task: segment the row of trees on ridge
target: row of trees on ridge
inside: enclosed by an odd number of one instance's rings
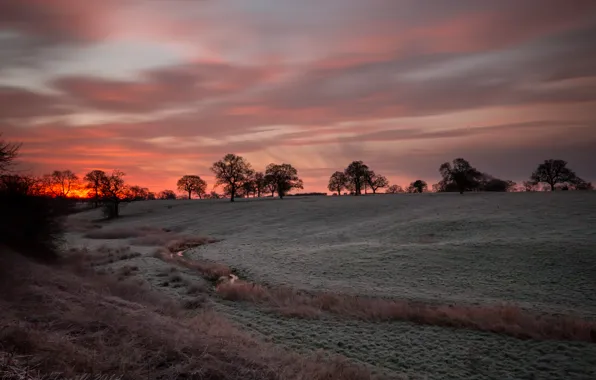
[[[381,188],[386,188],[385,193],[391,194],[402,193],[420,193],[428,191],[428,184],[420,179],[413,182],[405,189],[396,184],[390,185],[386,177],[378,174],[361,161],[352,161],[344,171],[337,171],[332,174],[328,183],[328,189],[338,195],[345,191],[353,195],[361,195],[363,190],[365,195],[369,187],[374,195]],[[432,192],[458,192],[462,194],[467,191],[484,191],[501,192],[512,191],[517,186],[515,182],[497,178],[487,173],[481,172],[474,167],[466,160],[462,158],[457,158],[450,162],[445,162],[438,168],[442,178],[438,183],[432,185]],[[540,164],[531,175],[529,180],[523,182],[523,190],[528,191],[536,191],[541,183],[549,186],[551,191],[558,189],[565,190],[593,190],[592,184],[578,177],[574,171],[567,167],[567,162],[563,160],[549,159]]]

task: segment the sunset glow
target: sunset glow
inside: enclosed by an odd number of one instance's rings
[[[404,186],[419,177],[431,184],[439,181],[439,164],[463,156],[481,171],[518,182],[526,180],[538,163],[548,158],[564,158],[583,179],[596,181],[596,36],[596,1],[584,0],[551,0],[503,1],[349,0],[301,1],[279,0],[158,1],[0,0],[0,130],[6,140],[23,142],[19,169],[37,175],[68,169],[80,176],[93,169],[125,171],[127,182],[154,190],[174,189],[177,179],[186,174],[201,175],[212,189],[214,181],[209,166],[229,152],[243,156],[259,171],[270,163],[290,163],[299,170],[306,192],[325,191],[329,175],[360,159],[394,183]]]

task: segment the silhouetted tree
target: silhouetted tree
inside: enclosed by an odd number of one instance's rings
[[[333,192],[337,192],[337,195],[341,195],[342,190],[347,188],[347,184],[348,180],[346,176],[343,172],[337,171],[336,172],[332,174],[329,180],[328,187],[329,190]]]
[[[396,184],[389,186],[386,191],[387,194],[392,194],[403,193],[404,191],[402,187]]]
[[[119,170],[114,170],[110,175],[106,175],[101,178],[100,196],[104,205],[104,214],[109,218],[115,218],[119,217],[120,205],[123,202],[129,200],[130,195],[129,190],[124,181],[125,173]]]
[[[591,182],[587,182],[581,179],[578,179],[573,183],[571,187],[575,190],[594,190],[594,188]]]
[[[131,186],[129,190],[129,194],[130,200],[137,201],[143,200],[147,200],[149,196],[149,189],[138,186]]]
[[[348,183],[348,187],[351,192],[355,195],[361,195],[362,188],[365,183],[367,173],[369,170],[368,166],[361,161],[354,161],[345,169],[344,173],[347,179]]]
[[[530,180],[531,181],[524,181],[523,184],[524,191],[529,192],[533,192],[537,190],[537,184]]]
[[[79,180],[77,176],[73,172],[69,170],[65,170],[61,171],[57,170],[50,174],[44,175],[43,180],[46,187],[49,192],[56,197],[60,197],[64,198],[68,196],[72,191],[78,188]]]
[[[255,176],[251,176],[251,177],[244,181],[241,186],[240,190],[242,191],[242,195],[247,198],[252,194],[254,194],[258,191],[256,191],[256,186],[254,178],[253,177]]]
[[[557,184],[568,185],[582,181],[571,169],[567,168],[567,161],[556,159],[557,160],[550,159],[544,161],[544,163],[540,164],[536,170],[532,174],[530,178],[533,183],[545,183],[551,186],[550,187],[551,191],[555,191],[555,187]]]
[[[222,198],[220,194],[219,194],[215,191],[211,191],[209,194],[209,198],[212,199],[218,199]]]
[[[482,180],[478,190],[490,192],[507,192],[511,190],[517,184],[514,182],[495,178],[487,174],[483,174]]]
[[[231,202],[234,202],[234,198],[239,187],[252,175],[253,171],[249,163],[242,157],[232,154],[227,154],[223,159],[214,163],[211,169],[215,175],[217,185],[224,185],[229,193]]]
[[[196,175],[185,175],[177,181],[177,189],[188,193],[188,199],[192,199],[192,194],[196,194],[200,199],[206,194],[207,184],[200,176]]]
[[[268,165],[265,172],[265,177],[268,178],[268,182],[275,185],[275,188],[281,200],[290,191],[293,189],[303,189],[303,182],[298,176],[297,170],[291,164],[272,164]]]
[[[157,198],[156,194],[153,192],[148,192],[147,196],[147,200],[156,200]]]
[[[84,178],[84,181],[86,181],[85,187],[91,192],[91,198],[94,204],[94,208],[98,207],[100,199],[100,191],[102,180],[106,177],[106,173],[101,170],[94,170],[87,173]]]
[[[274,178],[270,176],[265,175],[264,180],[265,178],[265,189],[266,191],[271,193],[271,197],[275,197],[275,193],[277,189],[277,184]]]
[[[267,181],[266,183],[265,174],[262,172],[256,172],[254,176],[254,189],[257,193],[257,197],[261,197],[261,195],[266,189]]]
[[[416,180],[409,185],[408,189],[408,193],[422,193],[426,191],[428,187],[427,183],[425,181],[421,180]]]
[[[442,187],[446,189],[452,184],[456,185],[458,190],[462,195],[464,191],[474,190],[478,187],[482,174],[468,163],[469,162],[462,158],[456,158],[451,165],[451,163],[447,162],[441,165],[439,170],[443,178],[443,182]]]
[[[388,187],[389,183],[386,177],[381,175],[377,175],[373,170],[368,170],[365,176],[365,183],[369,185],[369,186],[373,192],[373,194],[376,194],[376,191],[380,188]]]
[[[1,139],[2,135],[0,132],[0,174],[5,173],[9,168],[17,157],[18,156],[18,152],[21,146],[20,144],[8,142]]]
[[[174,200],[178,197],[176,197],[176,193],[172,190],[169,190],[167,189],[162,191],[158,194],[158,198],[161,200]]]

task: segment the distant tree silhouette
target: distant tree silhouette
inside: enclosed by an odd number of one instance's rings
[[[130,200],[134,201],[147,200],[149,196],[149,189],[138,186],[131,186],[129,189],[129,196]]]
[[[253,179],[254,183],[254,189],[256,192],[257,197],[261,197],[261,194],[266,191],[267,182],[265,178],[265,174],[262,172],[256,172]]]
[[[61,171],[57,170],[43,176],[43,181],[47,191],[49,191],[53,196],[65,198],[74,190],[78,188],[79,183],[79,179],[71,170],[65,170]]]
[[[5,173],[9,169],[13,162],[18,156],[18,152],[21,146],[21,144],[14,143],[5,141],[1,139],[2,135],[0,132],[0,174]]]
[[[581,179],[577,179],[572,185],[572,188],[575,190],[594,190],[594,188],[591,182],[587,182]]]
[[[387,194],[392,194],[403,193],[404,191],[402,187],[396,184],[389,186],[386,191]]]
[[[496,178],[491,175],[486,173],[482,173],[478,180],[477,191],[498,192],[507,192],[511,190],[516,186],[516,182]]]
[[[272,164],[268,165],[265,172],[265,177],[268,178],[267,182],[273,184],[281,200],[290,191],[293,189],[303,189],[303,181],[298,176],[298,171],[292,165],[284,163],[282,164]]]
[[[271,193],[271,197],[275,197],[275,193],[277,190],[277,184],[275,180],[272,176],[267,176],[266,174],[264,178],[265,184],[265,189],[266,191]]]
[[[558,159],[549,159],[540,164],[532,174],[530,180],[535,183],[547,183],[550,187],[551,191],[555,191],[557,184],[568,185],[572,185],[576,183],[584,181],[576,175],[575,172],[568,168],[566,161]]]
[[[209,194],[209,198],[212,199],[218,199],[222,198],[220,194],[219,194],[215,191],[211,191]]]
[[[188,193],[188,199],[192,199],[192,194],[196,194],[200,199],[206,194],[207,184],[200,176],[196,175],[185,175],[177,181],[177,189],[184,192]]]
[[[119,170],[115,170],[109,175],[104,175],[101,179],[100,196],[104,205],[104,214],[109,218],[115,218],[119,217],[120,204],[125,201],[129,200],[130,198],[129,188],[125,184],[124,179],[125,173]]]
[[[253,173],[251,166],[244,158],[233,154],[227,154],[223,159],[214,163],[211,169],[215,176],[217,185],[224,185],[224,189],[229,193],[231,202],[233,202],[239,188]]]
[[[537,191],[537,184],[534,182],[530,180],[531,181],[524,181],[523,184],[522,183],[525,192],[532,192]]]
[[[147,196],[147,200],[156,200],[157,198],[156,194],[153,192],[148,192]]]
[[[257,193],[255,180],[253,175],[242,183],[240,190],[241,190],[243,196],[247,198],[252,194],[256,194]]]
[[[158,198],[161,200],[173,200],[177,199],[176,194],[173,190],[172,190],[167,189],[162,191],[158,194]]]
[[[341,195],[342,190],[347,188],[347,184],[348,180],[344,172],[336,171],[336,172],[332,174],[329,180],[328,187],[329,190],[333,192],[337,192],[337,195]]]
[[[379,188],[383,188],[388,187],[389,183],[386,177],[381,175],[377,175],[373,170],[368,170],[365,175],[365,184],[368,184],[371,189],[374,195]]]
[[[421,193],[425,192],[428,188],[428,186],[426,182],[422,180],[417,180],[413,182],[412,182],[408,188],[408,193]]]
[[[446,189],[453,184],[458,187],[457,188],[461,195],[466,191],[475,190],[479,185],[482,174],[468,163],[469,162],[462,158],[456,158],[452,163],[446,162],[440,166],[439,170],[443,178],[441,186]]]
[[[348,188],[355,196],[361,195],[361,192],[366,180],[366,176],[369,170],[368,166],[361,161],[354,161],[345,169],[344,173],[347,179]]]
[[[86,181],[85,188],[91,192],[91,198],[94,205],[94,209],[98,207],[100,200],[100,193],[102,184],[102,180],[106,177],[106,173],[101,170],[93,170],[89,172],[84,176],[84,181]]]

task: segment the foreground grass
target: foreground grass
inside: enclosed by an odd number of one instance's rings
[[[172,379],[185,378],[208,379],[366,379],[375,378],[367,369],[337,357],[332,357],[320,352],[309,356],[302,356],[260,341],[241,331],[214,312],[206,309],[190,313],[174,302],[155,293],[142,284],[119,282],[106,275],[101,275],[68,266],[51,267],[35,263],[10,252],[3,252],[0,258],[0,377],[8,379],[39,379],[54,373],[66,378],[104,374],[114,375],[124,379]]]
[[[225,300],[249,302],[265,306],[277,313],[286,317],[305,318],[313,319],[321,317],[325,313],[367,321],[407,321],[420,324],[459,328],[465,328],[502,334],[522,339],[557,340],[596,342],[596,322],[565,316],[549,316],[533,314],[512,305],[495,305],[479,306],[457,305],[435,305],[405,301],[344,295],[323,292],[317,293],[304,293],[285,287],[268,287],[244,281],[240,281],[233,283],[223,283],[217,286],[216,291]],[[186,257],[169,254],[164,251],[156,255],[162,259],[198,271],[205,279],[213,280],[232,273],[229,267],[220,264],[190,259]]]

